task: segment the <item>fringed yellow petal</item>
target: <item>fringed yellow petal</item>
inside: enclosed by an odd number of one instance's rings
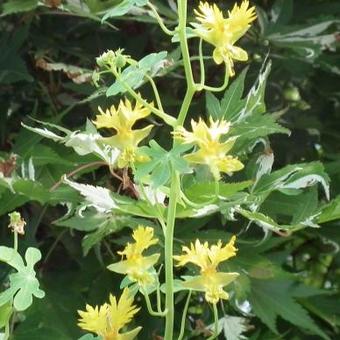
[[[81,328],[96,334],[102,337],[106,340],[121,340],[119,339],[131,340],[136,337],[141,328],[140,326],[131,331],[124,333],[119,333],[120,330],[126,325],[131,322],[134,316],[139,310],[133,303],[133,297],[128,288],[125,288],[118,302],[115,296],[109,295],[110,304],[106,303],[99,307],[97,306],[93,308],[92,306],[86,305],[86,311],[78,311],[80,317],[78,325]]]
[[[191,243],[190,248],[186,247],[183,247],[183,255],[174,256],[174,260],[178,261],[178,266],[183,266],[190,262],[200,267],[200,275],[186,279],[182,284],[185,287],[191,289],[205,292],[205,297],[207,301],[214,304],[218,302],[219,299],[228,299],[228,294],[222,289],[236,279],[239,274],[237,273],[225,273],[217,271],[217,266],[221,263],[236,255],[237,250],[234,245],[236,238],[234,235],[229,242],[224,247],[220,241],[215,245],[209,246],[207,242],[202,244],[198,239],[194,244]]]
[[[197,35],[210,44],[216,47],[213,52],[213,59],[217,65],[218,64],[225,63],[229,76],[233,76],[235,74],[234,69],[234,64],[233,60],[244,61],[248,59],[247,53],[234,45],[247,31],[250,27],[250,25],[256,18],[255,7],[249,7],[249,0],[244,0],[239,7],[236,3],[232,10],[228,12],[228,16],[224,17],[222,12],[215,4],[211,5],[206,2],[201,2],[198,9],[194,11],[198,22],[192,24]]]
[[[154,230],[150,227],[139,226],[133,233],[132,236],[135,241],[134,243],[128,243],[123,250],[117,253],[127,258],[119,262],[109,265],[108,269],[118,273],[128,275],[131,281],[138,282],[139,285],[144,286],[153,283],[155,279],[153,274],[150,272],[152,268],[158,261],[160,254],[157,253],[149,256],[143,256],[143,252],[151,246],[157,243],[158,239],[154,237]]]
[[[117,148],[122,152],[118,160],[118,167],[121,168],[129,166],[136,161],[138,146],[142,140],[146,138],[150,133],[154,125],[149,125],[141,129],[133,129],[133,127],[137,121],[146,117],[152,113],[150,109],[145,107],[138,102],[136,102],[134,108],[128,99],[121,100],[117,108],[114,106],[104,112],[100,107],[99,110],[100,113],[93,122],[97,128],[106,128],[113,129],[117,132],[114,136],[102,138],[102,142],[111,146]]]
[[[215,179],[219,181],[221,172],[230,174],[243,168],[243,164],[235,158],[229,155],[226,155],[234,145],[236,138],[231,138],[224,142],[220,142],[221,137],[228,133],[230,128],[230,123],[223,120],[214,121],[211,117],[209,121],[209,126],[201,119],[197,122],[191,120],[192,132],[187,131],[182,127],[178,129],[174,132],[174,138],[179,140],[186,144],[195,144],[198,146],[198,150],[184,156],[188,162],[196,164],[204,164],[208,166]]]

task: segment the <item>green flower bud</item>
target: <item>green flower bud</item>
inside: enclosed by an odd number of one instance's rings
[[[97,65],[101,67],[103,67],[107,65],[113,65],[115,62],[115,53],[111,50],[107,50],[109,51],[105,52],[100,56],[96,58]]]
[[[24,228],[26,224],[26,222],[21,218],[21,214],[19,212],[15,211],[8,215],[10,218],[10,222],[8,226],[8,227],[12,229],[12,231],[22,235],[25,233]]]
[[[298,88],[294,86],[291,86],[287,88],[283,91],[284,98],[289,101],[296,102],[301,100],[301,95],[300,97],[299,89]]]
[[[96,71],[94,71],[92,75],[92,80],[93,82],[96,87],[99,87],[99,84],[98,83],[100,79],[100,74]]]

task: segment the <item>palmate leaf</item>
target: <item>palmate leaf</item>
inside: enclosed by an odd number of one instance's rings
[[[267,280],[262,280],[252,279],[251,292],[249,299],[254,312],[274,333],[278,334],[276,323],[277,317],[279,316],[291,323],[305,330],[318,335],[324,339],[330,339],[315,323],[304,308],[294,299],[294,291],[290,291],[290,287],[291,283],[289,281]]]
[[[153,77],[163,68],[164,62],[167,55],[167,51],[162,51],[158,53],[152,53],[148,55],[143,58],[135,65],[131,65],[125,68],[121,74],[121,81],[116,80],[111,86],[107,89],[106,94],[107,97],[116,95],[120,93],[125,93],[127,90],[123,82],[133,89],[137,89],[143,84],[145,75],[148,74]]]
[[[102,19],[102,22],[112,17],[116,17],[125,15],[127,13],[135,6],[141,7],[147,4],[147,0],[123,0],[112,8],[105,12],[105,13]]]
[[[41,299],[46,295],[39,287],[39,282],[36,278],[36,274],[34,270],[34,266],[41,258],[41,252],[36,248],[29,247],[25,253],[25,257],[27,265],[25,265],[23,260],[18,252],[11,248],[2,246],[0,248],[0,261],[4,262],[13,267],[18,271],[9,277],[10,283],[10,287],[5,291],[0,293],[0,305],[3,305],[13,300],[13,304],[16,310],[21,311],[25,310],[33,303],[33,296]]]
[[[137,164],[136,175],[137,180],[142,182],[146,177],[150,175],[150,179],[152,186],[156,188],[161,186],[167,184],[170,178],[171,168],[172,168],[182,174],[191,173],[192,171],[187,162],[181,156],[181,154],[193,147],[190,145],[179,144],[175,146],[169,151],[166,150],[159,145],[156,141],[152,140],[149,144],[149,147],[142,147],[141,152],[147,155],[150,159],[150,161],[143,163]]]

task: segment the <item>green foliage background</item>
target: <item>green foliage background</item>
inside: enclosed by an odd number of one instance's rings
[[[120,280],[105,268],[116,251],[128,240],[128,227],[139,222],[86,212],[85,219],[73,212],[82,198],[72,189],[63,185],[51,191],[62,175],[95,160],[92,156],[79,156],[62,145],[51,142],[21,127],[22,122],[32,125],[31,118],[58,124],[74,130],[84,128],[87,118],[93,119],[99,105],[106,107],[116,102],[115,97],[106,98],[105,93],[96,89],[91,79],[96,57],[108,49],[122,48],[137,60],[150,53],[167,50],[172,64],[158,81],[168,112],[177,111],[183,94],[183,76],[179,70],[179,50],[165,39],[155,22],[146,11],[134,8],[123,17],[115,16],[135,2],[112,0],[63,1],[3,0],[0,23],[0,161],[8,179],[16,173],[22,178],[13,183],[13,191],[0,177],[0,245],[10,245],[12,241],[7,228],[9,212],[18,209],[27,221],[26,234],[20,241],[21,253],[29,246],[38,247],[44,254],[38,272],[46,297],[42,300],[36,300],[30,309],[18,316],[13,339],[69,340],[81,337],[81,332],[76,325],[76,310],[84,307],[85,303],[98,304],[105,302],[109,293],[118,293]],[[295,163],[311,162],[312,172],[323,173],[322,164],[330,180],[331,200],[327,200],[321,187],[313,186],[302,192],[285,195],[277,191],[265,191],[266,183],[258,183],[258,191],[263,194],[262,216],[255,216],[260,220],[266,215],[282,225],[298,223],[315,212],[319,213],[317,221],[322,228],[306,228],[287,236],[270,233],[264,236],[262,230],[241,217],[232,223],[220,214],[178,223],[176,238],[187,243],[195,239],[198,231],[203,239],[214,241],[234,233],[239,234],[239,255],[228,264],[228,270],[243,270],[234,287],[235,292],[225,310],[226,315],[222,324],[229,340],[239,339],[241,333],[251,339],[334,339],[339,337],[340,315],[339,295],[340,193],[340,32],[340,6],[338,1],[308,0],[257,0],[258,22],[241,42],[251,57],[243,91],[244,65],[237,65],[238,80],[234,80],[234,102],[227,103],[211,94],[205,97],[198,94],[190,111],[192,117],[208,114],[219,116],[223,110],[232,112],[253,84],[266,58],[273,62],[265,96],[266,111],[292,132],[288,137],[285,133],[272,135],[267,153],[275,155],[274,170]],[[191,323],[186,327],[194,329],[195,339],[203,338],[203,325],[212,324],[209,306],[202,303],[200,295],[195,295],[190,307]],[[77,174],[78,179],[117,190],[119,185],[104,168],[94,167]],[[136,323],[143,325],[143,338],[150,339],[162,333],[163,322],[140,312]],[[169,26],[175,26],[174,1],[154,1]],[[278,130],[273,118],[272,126],[266,121],[241,132],[261,135],[261,128]],[[210,83],[221,83],[219,70],[212,62],[208,64],[207,76]],[[165,148],[170,141],[160,126],[153,137]],[[9,268],[1,267],[0,278],[4,289]],[[220,7],[229,8],[233,1],[218,1]],[[183,309],[183,296],[178,294],[178,310]],[[16,166],[8,161],[12,154],[17,155]],[[147,88],[143,89],[144,98],[152,97]],[[207,189],[197,187],[193,197]],[[261,151],[255,148],[253,164]],[[190,8],[196,6],[199,1],[189,1]],[[247,169],[250,179],[252,169],[250,165]],[[193,53],[198,46],[191,45]],[[174,246],[181,249],[179,241]]]

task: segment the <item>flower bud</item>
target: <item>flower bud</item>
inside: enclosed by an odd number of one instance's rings
[[[19,212],[16,211],[9,214],[10,220],[9,226],[8,227],[12,229],[12,231],[22,235],[26,234],[25,233],[24,228],[26,224],[26,223],[22,217],[21,219],[21,216]]]

